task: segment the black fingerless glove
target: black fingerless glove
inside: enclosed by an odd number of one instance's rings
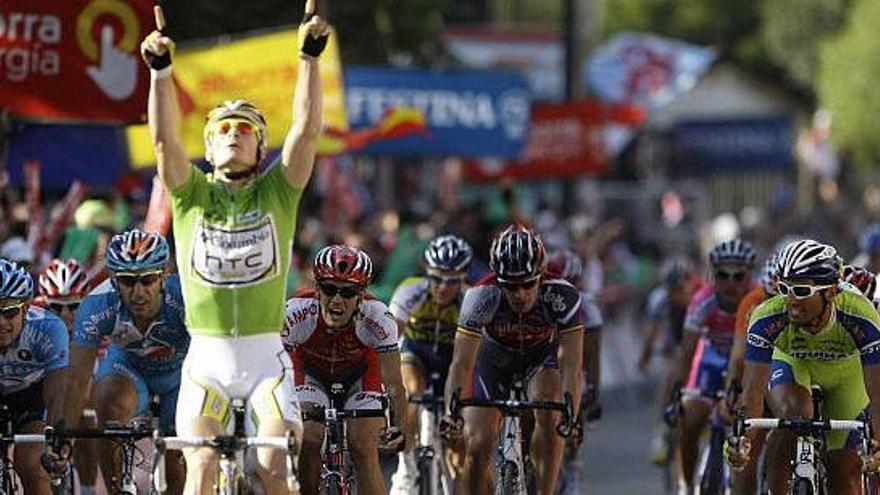
[[[166,68],[171,65],[171,57],[170,52],[166,51],[166,53],[160,56],[158,56],[153,53],[149,51],[144,51],[144,57],[150,69],[155,71],[159,71]]]
[[[304,38],[303,44],[301,48],[301,52],[306,55],[315,58],[319,57],[326,47],[330,35],[326,35],[315,37],[307,33]],[[304,14],[304,16],[302,23],[305,24],[316,14],[310,13]]]

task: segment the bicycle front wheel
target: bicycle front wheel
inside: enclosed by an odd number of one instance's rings
[[[525,492],[522,477],[518,466],[513,462],[509,461],[505,461],[500,467],[497,473],[497,477],[495,481],[495,495],[525,495]]]
[[[791,495],[819,495],[814,493],[813,486],[810,480],[803,478],[795,478],[792,484],[791,491]]]

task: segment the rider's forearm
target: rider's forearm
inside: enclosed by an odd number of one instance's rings
[[[78,424],[87,400],[86,392],[92,375],[91,371],[93,367],[97,349],[89,348],[73,344],[70,350],[70,364],[65,373],[64,388],[64,401],[62,418],[67,426],[74,426]]]
[[[151,74],[148,102],[148,121],[151,135],[154,145],[161,143],[167,147],[169,143],[179,145],[180,127],[180,112],[178,107],[176,91],[173,79],[170,75],[165,77]]]
[[[400,370],[400,358],[399,353],[395,351],[380,354],[379,361],[385,389],[390,399],[390,404],[393,414],[392,425],[404,428],[406,420],[406,393],[402,381]]]
[[[318,59],[302,58],[299,64],[299,70],[293,102],[293,123],[285,139],[282,152],[282,164],[286,167],[294,167],[298,169],[295,179],[300,182],[308,179],[312,169],[314,158],[317,148],[317,141],[323,125],[322,118],[323,101]]]
[[[444,392],[445,402],[445,411],[449,413],[450,401],[454,392],[458,391],[463,395],[468,388],[467,381],[471,377],[479,348],[481,343],[481,339],[464,333],[460,331],[456,333],[453,349],[453,358],[449,370]]]
[[[46,376],[44,380],[43,396],[47,411],[47,424],[56,424],[58,420],[62,418],[64,411],[65,391],[67,368],[50,371]]]
[[[863,367],[863,371],[866,389],[870,399],[869,410],[871,417],[872,434],[875,439],[880,439],[880,365],[868,365]]]
[[[584,348],[583,363],[586,385],[593,385],[594,389],[597,393],[600,382],[601,358],[601,332],[597,329],[589,329],[584,335]]]
[[[679,371],[676,379],[681,382],[684,382],[687,378],[690,372],[693,358],[699,338],[699,334],[685,330],[683,336],[681,345],[682,353]]]
[[[582,368],[583,348],[583,328],[561,335],[558,355],[560,368],[562,376],[562,391],[571,395],[574,404],[579,404],[581,391],[580,372]]]
[[[757,362],[747,361],[744,365],[742,403],[745,408],[745,418],[750,418],[761,417],[764,407],[764,397],[770,375],[770,364]],[[746,432],[750,438],[757,436],[757,430],[751,429]]]

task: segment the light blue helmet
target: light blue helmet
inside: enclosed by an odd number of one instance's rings
[[[0,258],[0,299],[19,299],[28,300],[32,298],[34,294],[35,285],[32,277],[29,272],[17,264],[4,258]]]
[[[156,233],[150,233],[137,229],[132,229],[112,237],[107,249],[106,260],[106,267],[113,272],[132,271],[156,270],[165,268],[169,258],[169,246],[164,237]]]

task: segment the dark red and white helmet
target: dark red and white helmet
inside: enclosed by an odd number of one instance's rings
[[[499,282],[516,282],[533,278],[541,274],[544,268],[545,248],[540,236],[532,230],[520,225],[513,224],[509,226],[494,238],[490,248],[490,260],[489,267]]]
[[[843,267],[842,276],[844,281],[854,286],[870,300],[873,300],[876,291],[877,283],[875,274],[864,268],[851,265],[847,265]]]
[[[582,280],[584,269],[583,259],[576,253],[569,249],[562,249],[554,252],[548,257],[547,266],[547,272],[564,279],[578,287],[582,284]]]
[[[344,245],[331,245],[321,249],[314,258],[314,276],[317,281],[326,280],[331,280],[349,282],[362,286],[368,285],[372,281],[373,269],[372,261],[367,253],[356,247]]]
[[[75,259],[54,259],[39,276],[38,287],[39,294],[49,299],[65,299],[69,298],[82,299],[88,292],[88,280],[87,273]]]

